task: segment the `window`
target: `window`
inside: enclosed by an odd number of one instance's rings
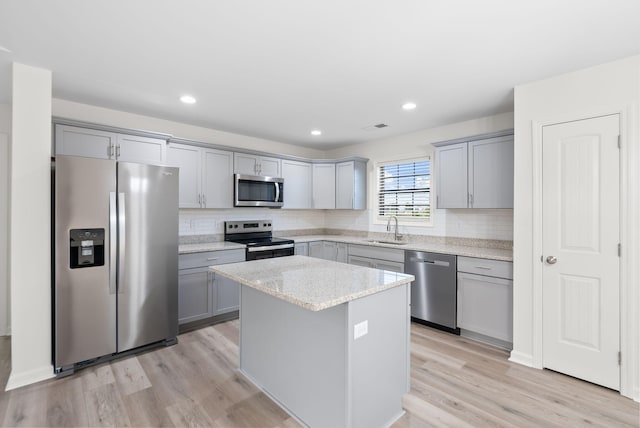
[[[394,215],[401,219],[430,219],[431,159],[427,158],[380,164],[378,168],[379,189],[378,194],[378,216],[382,218]]]

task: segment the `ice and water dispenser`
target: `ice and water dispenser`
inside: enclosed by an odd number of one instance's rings
[[[98,266],[104,265],[104,251],[105,229],[70,229],[70,269]]]

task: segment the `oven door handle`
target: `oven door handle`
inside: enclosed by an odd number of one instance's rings
[[[249,252],[256,252],[263,251],[276,250],[283,249],[294,248],[294,244],[283,244],[279,245],[266,246],[254,247],[248,247],[247,250]]]
[[[274,182],[275,186],[276,193],[274,202],[279,202],[280,196],[280,184],[278,182]]]

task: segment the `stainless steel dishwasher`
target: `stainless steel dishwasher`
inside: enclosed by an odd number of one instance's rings
[[[456,256],[452,255],[414,251],[405,251],[405,273],[414,275],[415,279],[411,286],[411,314],[412,320],[447,331],[457,334],[461,333],[457,325],[457,301]]]

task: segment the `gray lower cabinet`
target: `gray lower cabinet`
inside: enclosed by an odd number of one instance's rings
[[[208,269],[208,267],[180,270],[178,275],[179,281],[179,323],[182,324],[214,316],[211,303],[212,299],[212,283]]]
[[[308,243],[304,242],[299,242],[301,243],[295,243],[294,249],[294,253],[295,255],[299,255],[308,256],[309,254],[309,248]]]
[[[508,349],[512,348],[513,301],[512,262],[500,261],[458,256],[457,291],[458,295],[457,300],[457,323],[461,330],[461,335],[469,337]]]
[[[308,255],[312,257],[341,262],[343,263],[347,263],[348,255],[348,244],[330,241],[317,241],[315,242],[309,242],[309,248]]]
[[[239,284],[233,281],[208,271],[208,266],[245,261],[245,252],[243,249],[225,250],[179,255],[179,325],[208,318],[239,309]]]
[[[309,242],[308,247],[308,256],[310,257],[319,258],[323,259],[324,257],[324,241],[316,241],[314,242]]]
[[[381,247],[358,245],[351,244],[348,250],[348,263],[350,264],[402,273],[404,272],[404,250]]]

